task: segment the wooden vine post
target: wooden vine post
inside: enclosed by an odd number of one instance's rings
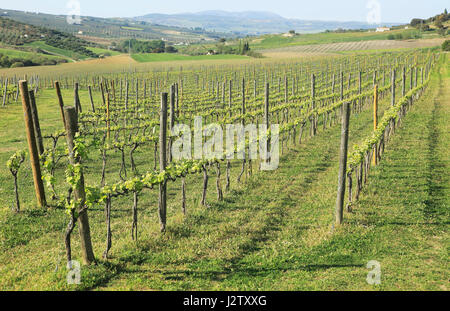
[[[79,84],[77,83],[75,83],[74,92],[74,103],[76,108],[77,114],[82,112],[82,109],[79,97]]]
[[[85,189],[84,176],[81,168],[79,175],[80,180],[73,192],[75,202],[80,202],[80,208],[78,211],[78,221],[81,244],[82,255],[84,264],[89,265],[95,261],[91,239],[89,222],[87,209],[85,207],[86,196]],[[66,139],[69,152],[69,161],[71,165],[79,165],[81,160],[79,157],[75,157],[74,150],[75,145],[74,143],[75,135],[78,131],[78,125],[76,107],[64,107],[64,114],[66,122]]]
[[[28,89],[27,81],[21,80],[19,84],[21,95],[23,111],[24,111],[24,118],[27,135],[27,138],[31,163],[34,182],[36,196],[39,207],[46,207],[46,200],[39,159],[39,156],[34,129],[34,125],[32,116],[32,112]]]
[[[106,106],[107,120],[106,118],[107,126],[107,138],[109,141],[110,137],[110,96],[108,92],[106,97],[107,99]]]
[[[315,81],[315,76],[313,73],[311,76],[311,99],[312,109],[313,111],[316,109],[315,96],[316,98]],[[316,134],[316,116],[315,112],[313,116],[312,114],[311,123],[311,136],[315,136]]]
[[[8,78],[6,78],[4,87],[3,96],[3,105],[1,106],[5,107],[8,94],[7,92],[8,84]]]
[[[231,112],[232,104],[233,96],[232,91],[233,83],[231,79],[229,82],[229,107],[230,111],[229,112],[231,118],[232,114],[232,110]]]
[[[403,67],[402,74],[402,96],[403,98],[406,94],[406,71],[405,67]]]
[[[170,100],[170,120],[169,127],[170,131],[172,131],[175,125],[175,106],[176,102],[175,95],[176,94],[175,87],[176,87],[174,83],[171,87]],[[171,163],[172,161],[172,140],[173,139],[169,138],[169,142],[168,151],[169,152],[168,157],[168,162]]]
[[[92,93],[92,89],[90,85],[89,84],[88,89],[90,99],[92,112],[95,113],[95,106]]]
[[[55,81],[55,87],[57,94],[59,104],[62,118],[63,119],[64,127],[64,128],[66,127],[66,123],[64,115],[64,104],[62,96],[60,87],[60,83],[57,81]]]
[[[168,93],[161,93],[161,102],[160,125],[160,139],[159,137],[160,145],[160,171],[161,173],[165,171],[167,163],[167,111]],[[166,222],[167,200],[167,182],[163,181],[159,186],[159,212],[160,226],[161,232],[165,232],[166,228]]]
[[[35,95],[34,90],[30,90],[29,93],[31,107],[31,111],[34,129],[34,132],[36,140],[36,144],[39,155],[42,155],[44,152],[43,138],[42,137],[40,125],[39,120],[38,112],[36,104]]]
[[[246,109],[245,90],[245,78],[242,78],[242,107],[241,111],[242,119],[242,126],[245,127],[245,119]],[[245,171],[246,161],[246,149],[244,145],[244,157],[242,161],[242,167],[241,172],[238,177],[238,179],[237,179],[239,183],[241,182],[241,178],[243,175]],[[245,140],[245,136],[244,137],[244,142]],[[251,161],[250,164],[251,166]],[[245,131],[244,134],[245,135]]]
[[[270,122],[269,118],[270,110],[270,96],[269,91],[270,93],[270,87],[269,83],[266,83],[265,92],[265,112],[264,117],[267,128],[268,131],[270,127],[269,121]],[[266,147],[266,152],[265,161],[267,164],[270,163],[270,159],[269,155],[270,151],[270,139],[268,136]]]
[[[378,126],[378,85],[375,85],[374,88],[374,117],[373,115],[374,121],[374,131],[376,131]],[[373,164],[376,165],[378,164],[378,148],[375,148],[375,152],[373,158]]]
[[[391,101],[391,105],[394,106],[395,106],[396,92],[396,84],[395,86],[396,80],[396,73],[395,68],[392,72],[392,76],[391,81],[392,85],[391,86],[391,96],[392,94]]]
[[[345,102],[343,106],[342,125],[341,135],[340,158],[339,169],[338,188],[336,208],[335,212],[336,224],[338,225],[342,224],[343,220],[343,211],[345,194],[346,174],[347,165],[348,145],[349,127],[350,111],[349,106],[349,102]]]

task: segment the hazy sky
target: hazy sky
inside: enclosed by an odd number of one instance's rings
[[[224,1],[210,0],[98,0],[20,0],[16,1],[6,0],[0,0],[0,8],[43,12],[57,14],[70,14],[67,5],[70,1],[79,1],[81,9],[81,15],[104,17],[125,17],[140,16],[149,13],[173,13],[196,12],[207,10],[246,11],[250,10],[257,11],[269,11],[290,18],[317,20],[356,21],[366,21],[369,11],[367,4],[374,1],[380,3],[382,22],[408,22],[414,17],[423,18],[433,16],[443,11],[450,4],[448,0],[321,0],[228,0]]]

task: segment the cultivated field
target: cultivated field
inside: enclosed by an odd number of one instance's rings
[[[271,57],[276,56],[280,57],[285,53],[288,55],[295,55],[296,53],[305,54],[309,53],[318,54],[327,54],[341,52],[349,52],[364,51],[368,50],[373,51],[393,50],[398,49],[410,49],[419,48],[436,47],[441,45],[446,40],[442,38],[437,38],[433,39],[407,40],[376,40],[370,41],[346,42],[325,44],[303,45],[273,49],[261,50],[265,56]]]

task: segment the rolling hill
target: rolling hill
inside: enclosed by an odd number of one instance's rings
[[[220,38],[223,34],[206,31],[202,29],[192,29],[181,26],[171,26],[154,24],[129,18],[104,18],[85,16],[81,16],[81,24],[68,24],[66,15],[56,15],[41,13],[17,11],[17,10],[0,9],[0,11],[3,16],[16,21],[60,31],[74,35],[78,37],[97,42],[102,39],[107,39],[106,42],[116,39],[128,38],[145,39],[149,40],[162,39],[171,42],[191,42],[208,41]]]
[[[149,14],[135,18],[136,20],[170,26],[179,26],[189,27],[196,29],[205,29],[209,31],[232,33],[236,35],[255,35],[287,32],[290,30],[294,30],[299,33],[310,33],[319,32],[327,30],[334,30],[339,28],[346,29],[367,29],[377,27],[377,25],[369,25],[363,22],[347,22],[325,21],[311,21],[285,18],[279,15],[268,12],[257,12],[253,11],[237,12],[215,11],[205,11],[197,13],[169,14]],[[385,26],[390,26],[395,25],[395,23],[390,23]]]
[[[0,43],[6,46],[12,47],[33,46],[37,48],[36,52],[41,53],[68,56],[63,53],[52,53],[52,50],[56,49],[60,51],[64,50],[69,51],[73,54],[80,57],[73,57],[74,59],[92,57],[97,57],[97,55],[85,47],[92,45],[92,44],[84,40],[67,33],[42,27],[35,26],[3,17],[0,17]],[[48,48],[42,49],[42,45]],[[36,45],[37,42],[43,42],[40,44]]]

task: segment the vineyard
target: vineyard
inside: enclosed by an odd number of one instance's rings
[[[283,52],[300,53],[329,53],[354,51],[377,50],[400,49],[407,49],[433,47],[437,44],[441,44],[445,39],[424,39],[426,40],[410,41],[381,40],[365,41],[347,42],[323,44],[305,45],[264,50],[264,53],[279,53]]]
[[[75,258],[90,266],[83,270],[84,283],[78,289],[101,289],[110,285],[119,288],[135,287],[165,289],[253,288],[258,281],[258,288],[270,288],[271,269],[287,267],[296,260],[289,245],[302,241],[306,250],[302,258],[315,273],[333,252],[333,234],[340,234],[370,185],[371,174],[384,160],[386,150],[396,138],[409,112],[422,102],[423,96],[429,92],[433,75],[447,58],[433,48],[324,58],[313,60],[265,61],[240,64],[209,65],[148,72],[93,73],[2,78],[0,95],[5,121],[14,120],[14,114],[24,115],[17,126],[4,127],[0,160],[4,160],[7,170],[0,171],[1,191],[0,203],[4,208],[1,213],[0,248],[9,257],[14,249],[28,261],[28,247],[34,245],[40,250],[42,265],[37,268],[30,263],[23,274],[15,274],[14,264],[5,257],[0,258],[9,262],[0,269],[0,288],[28,287],[65,289],[65,265]],[[276,247],[262,247],[277,240],[283,245],[280,251],[284,262],[277,262]],[[122,285],[120,274],[133,273],[134,282]],[[26,139],[10,139],[19,130],[27,134]],[[315,269],[308,256],[322,259]],[[281,225],[291,226],[294,221],[296,230],[285,232]],[[257,258],[271,258],[260,268]],[[352,255],[346,254],[338,264],[342,264]],[[304,271],[297,271],[297,277],[307,277]],[[143,273],[156,274],[146,281]],[[248,269],[233,274],[242,265]],[[254,276],[256,281],[248,280],[246,275]],[[143,264],[148,271],[138,271]],[[21,277],[31,283],[23,285]]]

